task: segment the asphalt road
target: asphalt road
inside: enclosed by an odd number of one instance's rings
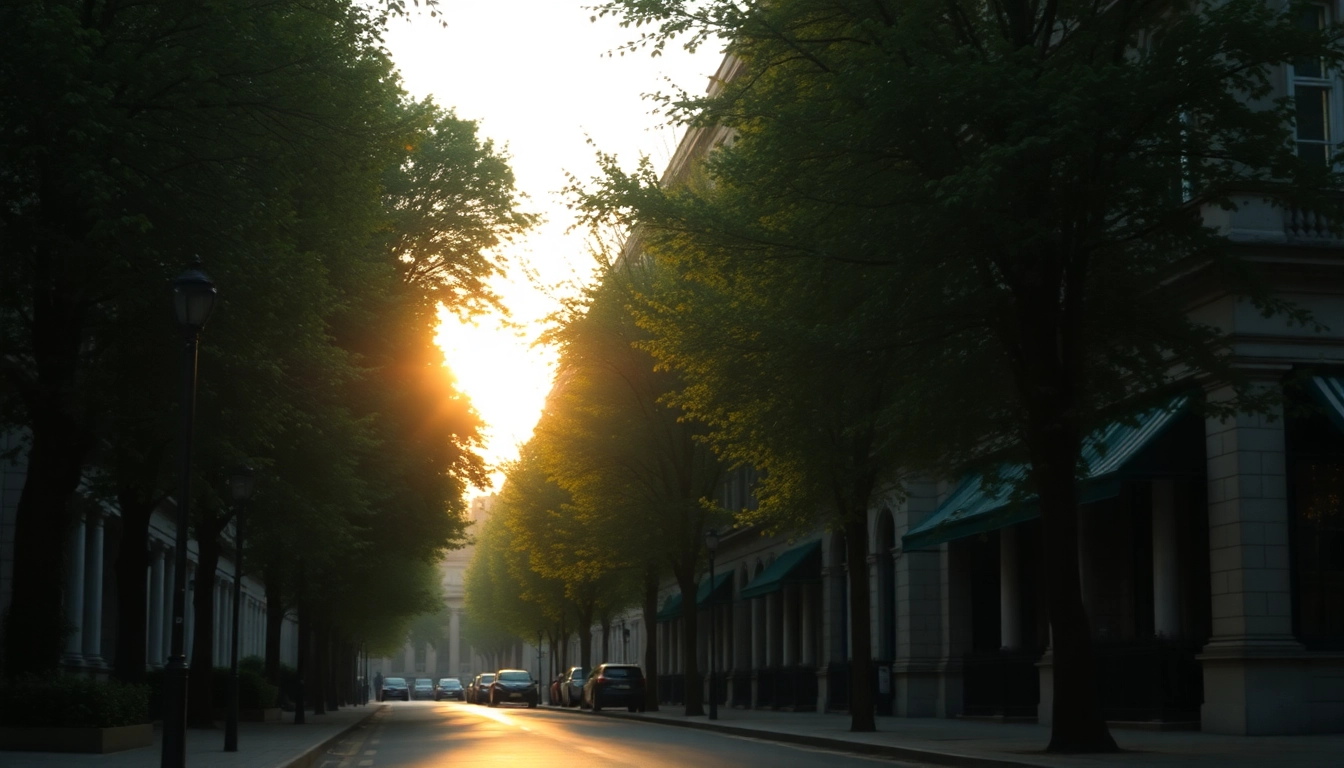
[[[316,764],[318,768],[435,768],[439,766],[572,766],[656,768],[737,768],[760,766],[767,768],[872,768],[874,764],[912,768],[918,764],[842,753],[676,727],[626,721],[570,711],[513,707],[491,708],[454,702],[391,702],[388,708],[335,746]]]

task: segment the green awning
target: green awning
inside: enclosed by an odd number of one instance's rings
[[[721,602],[731,599],[731,593],[725,595],[725,586],[730,583],[731,571],[726,571],[715,575],[713,589],[711,590],[708,577],[703,578],[698,586],[696,603],[698,607],[704,607],[710,600],[712,594],[715,602]],[[663,623],[677,619],[682,615],[682,594],[678,591],[668,596],[656,616],[656,622]]]
[[[1314,376],[1308,388],[1312,394],[1324,408],[1327,416],[1337,428],[1344,430],[1344,382],[1340,378],[1323,376]]]
[[[821,544],[820,540],[815,540],[785,552],[739,593],[742,599],[756,598],[782,589],[786,584],[814,582],[820,580],[820,554]]]
[[[930,548],[946,542],[1003,528],[1037,518],[1040,512],[1034,496],[1014,499],[1014,491],[1026,477],[1029,464],[1012,464],[999,467],[993,482],[987,482],[984,474],[968,476],[928,519],[905,535],[902,540],[905,551]],[[1181,395],[1167,404],[1143,413],[1130,422],[1116,422],[1092,433],[1085,442],[1082,453],[1087,466],[1080,490],[1080,503],[1089,503],[1118,496],[1121,476],[1141,452],[1171,425],[1189,404],[1189,398]]]

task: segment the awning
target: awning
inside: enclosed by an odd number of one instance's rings
[[[1308,389],[1319,403],[1324,407],[1327,416],[1337,428],[1344,430],[1344,381],[1337,377],[1321,376],[1314,376]]]
[[[739,593],[742,599],[756,598],[782,589],[786,584],[813,582],[820,580],[820,555],[821,541],[815,540],[785,552]]]
[[[731,599],[731,594],[725,596],[724,591],[732,575],[732,571],[726,571],[715,575],[712,592],[708,577],[702,579],[698,587],[696,603],[698,607],[705,606],[710,600],[712,594],[716,603]],[[682,594],[678,591],[668,596],[664,602],[656,617],[656,622],[663,623],[682,617]]]
[[[1026,476],[1029,464],[1014,464],[1001,466],[990,483],[982,473],[967,477],[928,519],[905,535],[902,540],[905,551],[925,549],[950,541],[1003,528],[1037,518],[1039,511],[1035,495],[1014,499],[1014,492]],[[1141,414],[1131,422],[1116,422],[1092,433],[1084,443],[1082,454],[1088,467],[1081,484],[1080,503],[1089,503],[1118,496],[1121,476],[1144,450],[1175,421],[1189,403],[1189,397],[1181,396],[1167,404]],[[1340,403],[1344,403],[1344,389],[1340,389]]]

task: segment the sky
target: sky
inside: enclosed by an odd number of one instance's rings
[[[608,54],[635,35],[610,18],[593,21],[584,6],[597,0],[441,0],[446,29],[424,14],[391,23],[385,42],[404,79],[404,87],[415,97],[433,96],[437,103],[455,109],[458,117],[479,121],[480,134],[507,148],[525,210],[541,214],[545,221],[519,242],[504,249],[510,276],[493,284],[512,314],[513,328],[492,315],[464,325],[446,316],[437,336],[460,386],[488,424],[485,459],[493,465],[514,458],[538,419],[553,373],[554,353],[532,343],[568,283],[589,276],[593,263],[583,231],[569,232],[575,220],[559,192],[567,183],[566,171],[586,180],[597,174],[595,151],[615,154],[628,170],[645,154],[661,169],[671,156],[684,130],[667,124],[642,94],[673,90],[670,84],[701,94],[721,61],[721,48],[710,44],[691,54],[674,45],[656,59],[646,53]],[[503,479],[494,473],[495,491]]]

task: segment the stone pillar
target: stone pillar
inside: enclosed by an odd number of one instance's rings
[[[1157,636],[1175,638],[1181,634],[1181,614],[1178,518],[1175,480],[1160,479],[1152,481],[1152,532],[1154,631]]]
[[[195,613],[194,606],[196,589],[195,582],[197,567],[195,563],[188,560],[186,577],[187,591],[184,603],[184,639],[183,652],[189,664],[192,660],[195,632]],[[171,645],[168,650],[171,654]]]
[[[80,517],[72,522],[67,538],[65,572],[64,596],[66,621],[72,630],[67,639],[63,659],[64,664],[77,666],[82,663],[83,644],[82,639],[82,627],[85,617],[84,604],[86,532],[84,519]]]
[[[761,597],[751,599],[751,646],[750,650],[751,656],[750,664],[752,669],[762,669],[767,666],[766,657],[766,630],[765,599]]]
[[[165,655],[163,650],[164,602],[164,547],[157,542],[151,542],[150,561],[150,570],[147,627],[147,664],[154,669],[163,665]]]
[[[944,572],[940,549],[919,551],[900,551],[895,560],[896,613],[901,617],[896,629],[896,658],[893,668],[894,712],[902,717],[930,717],[936,714],[942,663],[942,584]],[[906,500],[896,507],[895,515],[897,539],[924,521],[938,507],[938,488],[934,482],[915,482],[908,485]]]
[[[812,666],[816,664],[816,653],[815,642],[816,638],[814,594],[814,584],[805,584],[800,589],[801,596],[800,607],[801,620],[800,663],[805,666]]]
[[[460,653],[461,646],[460,641],[460,609],[451,609],[449,620],[449,635],[448,639],[449,651],[449,664],[452,676],[457,676],[461,674]]]
[[[787,667],[794,666],[798,663],[798,651],[797,644],[798,626],[796,585],[786,585],[779,594],[782,605],[782,637],[781,660],[782,665]]]
[[[941,545],[943,578],[942,651],[939,663],[939,686],[936,711],[937,717],[956,717],[963,713],[963,656],[971,647],[971,565],[964,549],[952,543]]]
[[[1018,540],[1019,533],[1017,527],[1011,526],[1000,530],[1000,596],[1001,618],[1001,649],[1006,650],[1018,650],[1022,643],[1022,623],[1019,545]]]
[[[1299,692],[1309,687],[1309,670],[1301,661],[1301,649],[1292,632],[1289,544],[1289,508],[1287,500],[1284,433],[1281,413],[1270,416],[1239,414],[1226,420],[1206,419],[1206,446],[1212,623],[1211,638],[1199,658],[1203,662],[1205,687],[1200,727],[1206,732],[1251,735],[1316,730],[1311,721],[1332,716],[1329,706],[1311,706]],[[1230,387],[1209,392],[1211,402],[1232,398]],[[1267,389],[1279,387],[1276,381],[1260,384]]]
[[[101,510],[95,509],[88,514],[86,526],[84,589],[84,620],[82,628],[82,643],[85,666],[94,667],[105,666],[101,654],[101,635],[102,623],[104,522]]]
[[[766,663],[768,667],[778,667],[782,665],[783,638],[782,639],[783,620],[781,608],[782,592],[776,591],[765,596],[766,606]]]
[[[869,636],[870,647],[874,660],[881,656],[883,647],[882,638],[883,625],[886,615],[882,608],[883,591],[881,585],[881,574],[878,554],[870,552],[865,559],[869,580]],[[870,547],[880,546],[876,540],[876,536],[870,527]]]

